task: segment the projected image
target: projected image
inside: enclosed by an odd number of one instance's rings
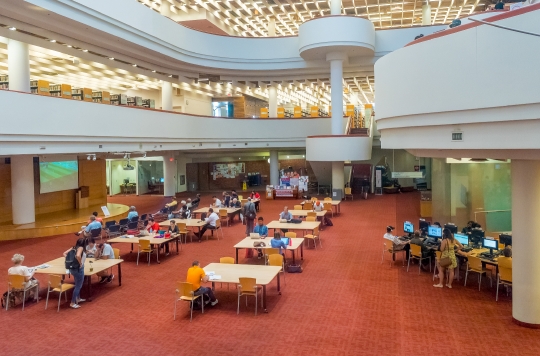
[[[78,163],[75,159],[74,161],[48,162],[40,162],[40,192],[45,193],[78,188]]]

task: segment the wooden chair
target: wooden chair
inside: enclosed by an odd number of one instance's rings
[[[227,209],[219,209],[219,215],[220,221],[226,220],[225,221],[227,222],[227,226],[229,226],[229,219],[227,211]]]
[[[499,287],[501,284],[505,286],[508,294],[508,288],[512,286],[512,257],[502,257],[502,256],[498,258],[498,268],[499,272],[497,276],[497,282],[496,301],[498,301]]]
[[[398,253],[403,253],[403,257],[402,262],[403,262],[403,266],[404,268],[405,255],[406,251],[404,250],[395,250],[394,248],[394,244],[392,241],[383,238],[383,245],[382,258],[381,265],[384,261],[385,253],[389,253],[393,256]],[[393,260],[391,258],[390,263],[390,267],[392,267]]]
[[[316,239],[319,239],[320,246],[322,249],[322,242],[320,236],[320,231],[318,226],[313,230],[312,234],[310,234],[304,235],[304,238],[307,239],[308,243],[308,248],[309,246],[309,240],[311,240],[314,242],[314,246],[316,250]]]
[[[352,188],[348,187],[346,187],[345,190],[345,200],[349,197],[350,197],[352,201],[353,199]]]
[[[486,274],[490,280],[490,284],[492,287],[492,280],[491,275],[487,273],[489,271],[482,266],[482,261],[477,257],[472,256],[468,256],[467,269],[465,277],[464,286],[466,286],[468,276],[469,272],[473,272],[478,273],[479,277],[478,278],[479,288],[479,292],[481,288],[482,275]]]
[[[157,249],[152,248],[150,244],[150,241],[145,239],[140,239],[139,242],[138,246],[137,261],[137,266],[139,262],[139,257],[140,253],[147,253],[148,255],[148,265],[150,265],[150,256],[152,252],[156,251],[156,256],[157,254]]]
[[[311,201],[310,199],[311,203],[316,203],[314,202],[318,201],[318,198],[314,197],[311,197]]]
[[[58,275],[50,274],[49,278],[46,301],[45,310],[47,309],[48,305],[49,296],[50,292],[58,292],[59,294],[57,312],[59,312],[61,297],[62,293],[64,293],[66,303],[67,301],[67,291],[74,288],[76,286],[73,284],[63,283],[62,276]]]
[[[221,220],[217,220],[215,229],[211,230],[210,229],[212,236],[215,230],[216,231],[216,235],[219,241],[219,232],[221,232],[223,239],[223,231],[221,225]],[[207,242],[209,238],[209,235],[207,235]]]
[[[279,254],[272,254],[268,255],[268,265],[271,266],[276,266],[281,267],[281,269],[280,273],[283,273],[284,282],[285,284],[285,272],[284,268],[285,268],[283,255]]]
[[[279,254],[279,248],[266,248],[268,249],[264,249],[265,265],[268,265],[269,261],[269,256],[273,254]]]
[[[310,211],[309,213],[308,211],[306,218],[309,217],[315,217],[315,218],[317,217],[317,213],[314,211]]]
[[[332,204],[328,202],[325,202],[323,206],[326,211],[332,214],[332,218],[333,216],[333,211]]]
[[[234,264],[235,262],[234,258],[232,257],[221,257],[220,259],[220,263],[227,264]]]
[[[114,256],[115,259],[120,259],[120,250],[117,248],[113,248]]]
[[[420,275],[422,261],[426,259],[429,259],[429,263],[430,273],[431,271],[431,256],[426,257],[422,257],[422,255],[421,246],[418,245],[410,244],[409,258],[408,260],[407,271],[408,273],[411,259],[417,259],[419,264],[419,273]]]
[[[258,293],[261,289],[261,287],[257,286],[255,278],[244,277],[240,277],[238,287],[238,297],[237,314],[239,314],[240,302],[240,297],[246,295],[246,307],[247,305],[247,296],[255,296],[255,315],[257,315],[258,297]],[[262,303],[262,298],[261,301]]]
[[[184,243],[187,243],[187,237],[189,233],[189,231],[187,228],[187,227],[186,223],[182,222],[180,222],[179,221],[178,226],[180,237],[180,242],[182,242],[182,235],[184,238]],[[191,236],[191,242],[193,242],[192,238],[193,236],[192,234]]]
[[[302,205],[294,205],[293,210],[303,210],[303,209]]]
[[[330,197],[325,197],[323,201],[326,202],[332,202],[333,199]]]
[[[238,195],[238,198],[236,198],[240,201],[245,200],[246,202],[247,200],[248,199],[244,199],[243,196],[244,195]]]
[[[23,294],[22,301],[23,306],[21,310],[24,310],[26,297],[26,292],[34,289],[37,296],[39,292],[39,283],[31,284],[26,287],[26,281],[24,276],[20,275],[8,275],[8,288],[6,302],[6,310],[7,312],[10,302],[10,295],[12,294],[16,296],[18,292]]]
[[[306,221],[316,221],[316,216],[307,216],[306,219]]]
[[[248,201],[247,199],[240,199],[240,195],[238,200],[241,202],[241,206],[243,207]]]
[[[285,237],[290,238],[296,238],[297,236],[296,232],[286,232],[285,235]]]
[[[176,295],[174,307],[174,313],[173,320],[176,320],[176,316],[177,302],[181,300],[190,302],[190,322],[192,321],[193,309],[194,305],[194,301],[201,297],[202,295],[196,296],[194,295],[193,286],[191,283],[183,282],[177,282]],[[201,298],[202,312],[204,314],[204,300],[205,299]]]

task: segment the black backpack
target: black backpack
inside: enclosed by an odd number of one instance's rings
[[[65,259],[65,268],[71,270],[77,270],[81,267],[79,262],[76,257],[77,250],[73,247],[68,253]]]
[[[246,218],[250,220],[254,220],[256,218],[256,214],[255,210],[254,205],[253,203],[247,203],[250,204],[246,206]]]

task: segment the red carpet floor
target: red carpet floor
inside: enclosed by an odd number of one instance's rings
[[[175,282],[184,279],[191,261],[198,258],[203,266],[225,256],[234,256],[234,244],[243,238],[243,226],[238,223],[224,228],[225,238],[219,241],[213,240],[186,244],[178,256],[162,257],[162,264],[135,264],[136,254],[129,254],[129,246],[119,246],[124,261],[122,286],[118,287],[117,281],[106,285],[93,284],[94,300],[73,311],[64,303],[57,314],[55,298],[45,311],[45,300],[29,303],[23,312],[19,306],[2,314],[0,355],[79,355],[83,353],[105,355],[392,355],[538,355],[540,348],[540,331],[519,327],[511,322],[511,299],[503,292],[499,302],[495,302],[495,288],[490,289],[486,283],[479,292],[473,280],[467,288],[460,283],[454,283],[454,289],[435,289],[429,272],[418,275],[416,268],[407,273],[399,261],[390,269],[387,261],[381,265],[382,236],[388,223],[401,228],[403,220],[418,221],[419,195],[412,193],[399,195],[371,196],[369,200],[358,200],[343,202],[340,214],[333,219],[334,225],[322,231],[323,249],[305,249],[304,274],[287,274],[281,297],[273,283],[268,290],[269,314],[254,315],[254,301],[249,298],[249,308],[242,299],[240,316],[236,314],[236,289],[217,286],[218,306],[206,309],[204,315],[195,310],[193,322],[189,323],[188,303],[180,303],[176,322],[172,318]],[[26,266],[34,266],[58,257],[76,240],[74,235],[0,243],[0,270],[8,270],[13,253],[24,253]],[[116,196],[109,200],[115,203],[135,204],[140,213],[155,211],[165,200],[159,196],[126,197]],[[285,204],[292,206],[294,201],[263,201],[260,214],[267,221],[275,219]],[[47,278],[40,275],[43,298]],[[3,274],[0,280],[1,285],[7,286],[7,274]],[[250,260],[241,259],[241,263],[259,263],[258,259]],[[202,206],[210,202],[209,196],[204,196]]]

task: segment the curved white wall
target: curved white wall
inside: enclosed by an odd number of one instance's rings
[[[306,138],[306,160],[309,161],[358,161],[371,159],[372,143],[372,137],[348,135],[338,136],[332,136],[309,137]]]

